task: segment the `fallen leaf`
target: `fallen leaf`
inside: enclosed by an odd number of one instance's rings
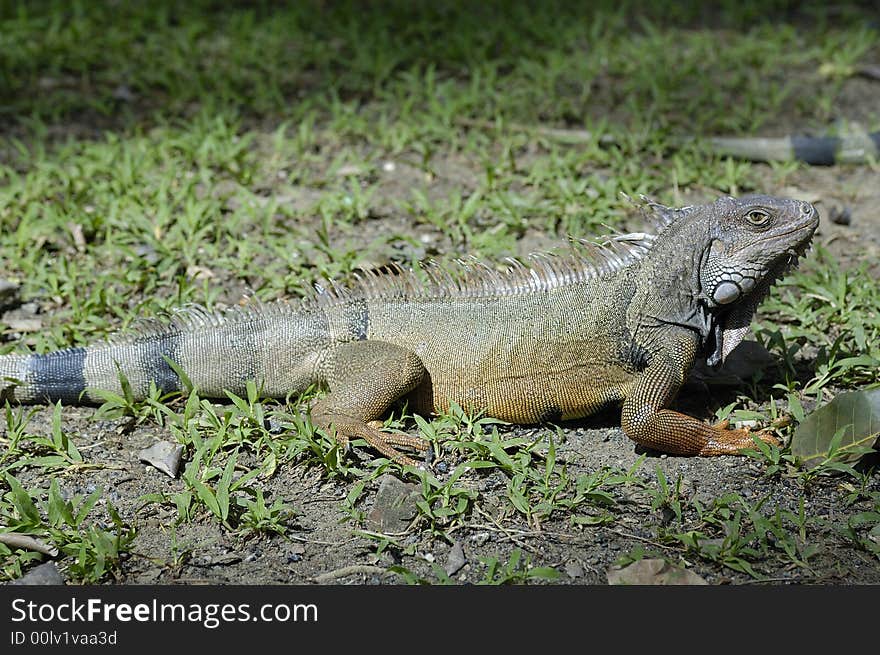
[[[138,455],[139,460],[147,463],[173,478],[177,478],[183,447],[181,444],[177,444],[166,441],[160,441],[145,449],[141,450]]]
[[[865,452],[875,447],[880,433],[880,388],[868,391],[844,392],[835,397],[832,401],[809,414],[796,429],[792,435],[791,450],[807,467],[813,468],[827,459],[831,450],[835,450],[839,461],[853,463],[859,460]],[[835,437],[841,430],[839,441],[834,443]]]

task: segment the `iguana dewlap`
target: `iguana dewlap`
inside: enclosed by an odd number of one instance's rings
[[[411,409],[423,413],[447,410],[451,403],[513,423],[537,423],[583,417],[609,405],[622,403],[622,430],[637,443],[665,452],[690,455],[732,454],[753,444],[748,431],[723,429],[667,409],[698,356],[719,365],[744,337],[754,312],[775,281],[808,249],[819,215],[808,202],[761,196],[739,199],[723,198],[711,204],[674,209],[648,202],[657,233],[612,236],[604,246],[580,243],[566,256],[535,255],[500,272],[481,264],[463,263],[455,270],[432,266],[385,275],[365,274],[353,288],[334,287],[300,303],[265,305],[213,314],[200,310],[186,311],[161,328],[117,336],[108,342],[41,355],[11,354],[0,357],[0,377],[6,380],[5,396],[19,402],[101,402],[93,388],[121,393],[119,372],[127,378],[136,397],[144,398],[152,382],[165,392],[182,389],[181,380],[165,358],[175,362],[202,396],[226,398],[225,390],[242,395],[248,380],[255,380],[264,395],[283,398],[320,383],[330,390],[311,410],[315,425],[334,430],[342,443],[359,436],[384,454],[402,463],[414,463],[394,446],[423,448],[422,439],[380,432],[368,423],[382,417],[393,403],[406,398]]]

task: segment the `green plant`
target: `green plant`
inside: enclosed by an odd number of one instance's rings
[[[422,497],[415,502],[420,516],[426,520],[430,529],[440,536],[445,536],[447,530],[465,518],[478,495],[476,491],[456,484],[466,471],[492,465],[482,462],[466,462],[456,467],[448,478],[442,482],[428,472],[418,469],[410,470],[420,480]]]
[[[560,577],[560,572],[551,567],[535,567],[531,565],[531,558],[527,555],[524,559],[521,549],[517,548],[511,552],[508,560],[504,562],[493,556],[479,558],[486,568],[482,579],[476,584],[490,585],[519,584],[535,580],[542,580],[553,581]]]
[[[40,501],[37,493],[24,489],[16,478],[7,473],[4,478],[9,490],[0,501],[0,516],[4,525],[2,532],[30,535],[54,544],[65,555],[71,558],[68,570],[75,579],[93,583],[118,569],[121,558],[129,548],[135,536],[135,530],[126,524],[112,505],[107,504],[107,512],[113,530],[106,530],[86,520],[92,512],[101,497],[102,489],[97,489],[86,497],[76,496],[65,500],[56,479],[52,478],[45,500]],[[3,573],[9,578],[20,577],[23,565],[39,558],[38,553],[15,551],[0,542],[0,552],[6,561]]]
[[[253,491],[253,499],[245,497],[237,498],[236,501],[244,507],[238,521],[246,533],[259,532],[285,534],[287,530],[286,522],[298,514],[293,507],[280,498],[276,498],[270,505],[266,504],[263,491],[256,487]]]

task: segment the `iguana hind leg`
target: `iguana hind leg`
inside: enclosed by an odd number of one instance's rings
[[[320,367],[320,372],[329,387],[329,393],[312,406],[311,415],[314,424],[335,433],[337,441],[345,448],[351,439],[362,438],[372,447],[391,459],[403,465],[418,466],[416,461],[398,451],[394,446],[426,451],[429,447],[428,441],[407,435],[384,433],[374,427],[377,420],[384,415],[393,403],[428,379],[428,374],[421,361],[415,353],[386,342],[366,340],[341,344],[326,356]]]

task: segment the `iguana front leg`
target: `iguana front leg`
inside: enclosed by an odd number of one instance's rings
[[[665,408],[673,399],[684,381],[694,359],[698,344],[696,334],[682,332],[668,337],[669,348],[654,355],[623,405],[621,424],[624,432],[636,442],[650,448],[673,454],[711,456],[716,455],[739,454],[742,449],[754,447],[753,435],[768,443],[779,444],[772,435],[763,432],[753,433],[747,429],[727,430],[725,422],[713,426],[681,413]]]
[[[418,466],[417,462],[396,450],[395,446],[425,451],[430,447],[427,441],[406,435],[383,433],[368,423],[383,416],[394,402],[426,380],[428,375],[424,365],[415,353],[386,342],[366,340],[342,344],[333,348],[319,365],[319,371],[329,387],[329,393],[312,406],[311,415],[314,424],[335,433],[337,441],[344,447],[354,438],[362,438],[371,446],[386,456],[402,465]]]

